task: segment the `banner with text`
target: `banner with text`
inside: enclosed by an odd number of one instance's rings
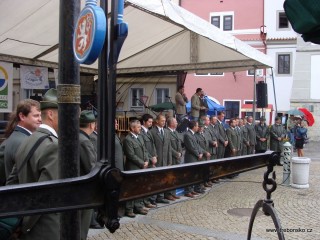
[[[49,87],[48,74],[48,68],[31,66],[27,66],[21,65],[20,68],[21,88],[26,89],[48,89]]]
[[[12,100],[13,82],[13,64],[11,63],[4,62],[0,62],[0,112],[12,112],[12,106],[13,98]]]

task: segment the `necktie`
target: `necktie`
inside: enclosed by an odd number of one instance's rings
[[[164,137],[164,133],[162,127],[160,130],[160,134],[162,138]]]

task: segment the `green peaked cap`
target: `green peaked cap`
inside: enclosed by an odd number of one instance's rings
[[[83,110],[80,115],[80,123],[91,123],[96,121],[96,119],[92,111],[87,110]]]
[[[56,108],[57,110],[58,106],[57,91],[58,90],[51,88],[53,89],[49,89],[44,95],[42,101],[40,101],[40,106],[41,110],[43,110],[49,108]]]

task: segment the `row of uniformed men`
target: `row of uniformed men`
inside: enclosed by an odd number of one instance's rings
[[[181,136],[176,130],[177,126],[177,120],[172,117],[166,118],[161,114],[156,117],[154,128],[153,126],[153,117],[149,114],[143,114],[141,121],[134,120],[129,123],[130,131],[122,143],[118,138],[116,144],[116,166],[122,170],[134,170],[154,167],[158,167],[185,163],[189,163],[204,160],[222,158],[226,156],[232,156],[246,154],[253,152],[254,147],[254,143],[250,144],[250,140],[247,140],[247,145],[242,149],[240,146],[238,132],[235,128],[235,121],[232,120],[229,129],[225,130],[223,123],[225,113],[221,112],[216,116],[209,117],[203,116],[200,122],[190,121],[188,125],[188,131]],[[147,214],[148,209],[156,207],[156,203],[168,203],[180,197],[175,194],[175,190],[146,198],[127,202],[125,208],[125,215],[134,218],[136,213],[141,214]],[[193,197],[204,192],[204,187],[208,187],[212,186],[212,182],[206,182],[203,186],[198,185],[185,188],[185,196],[189,197]],[[182,142],[185,149],[185,153],[183,157]],[[122,155],[122,148],[125,156],[125,161]],[[254,125],[249,131],[254,131]]]

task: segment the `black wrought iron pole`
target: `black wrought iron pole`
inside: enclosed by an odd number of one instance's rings
[[[108,32],[105,37],[105,42],[102,50],[99,57],[98,72],[99,70],[98,77],[98,147],[97,145],[98,153],[98,160],[102,162],[107,163],[107,155],[108,151],[107,146],[108,132],[106,123],[107,121],[108,110],[107,95],[108,91],[107,90],[108,68]],[[106,17],[108,13],[108,0],[103,0],[100,3],[100,7],[104,10]]]
[[[109,55],[109,63],[108,61],[109,74],[107,82],[107,91],[108,113],[107,117],[108,139],[108,155],[109,163],[113,169],[115,166],[115,127],[114,129],[115,123],[116,97],[116,69],[118,56],[117,55],[117,23],[118,1],[116,0],[112,0],[111,5],[110,33],[110,40],[109,44],[110,48]]]
[[[79,176],[79,116],[80,94],[80,78],[79,65],[75,60],[73,52],[73,35],[80,10],[80,0],[60,0],[59,33],[59,81],[57,89],[58,89],[59,113],[59,154],[61,178],[70,178]],[[79,211],[73,210],[61,214],[61,227],[60,234],[62,240],[80,240],[80,218]]]

